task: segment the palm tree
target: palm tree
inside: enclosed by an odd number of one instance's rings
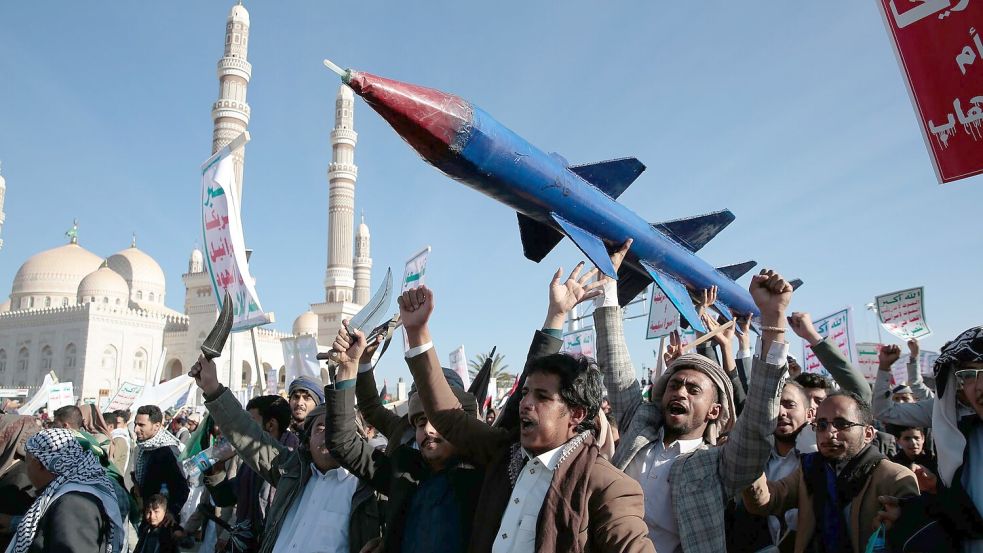
[[[496,385],[499,391],[511,389],[516,375],[505,371],[510,367],[504,363],[504,354],[499,353],[495,353],[491,360],[491,376],[495,379]],[[473,359],[469,361],[469,374],[472,380],[476,377],[482,366],[489,357],[489,353],[477,354]]]

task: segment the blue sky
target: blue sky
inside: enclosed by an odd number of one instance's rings
[[[978,177],[939,187],[875,1],[807,4],[711,2],[331,2],[246,2],[251,15],[251,141],[246,156],[243,215],[261,300],[285,331],[310,303],[323,300],[327,215],[327,170],[337,79],[320,65],[323,57],[354,68],[460,94],[544,150],[558,152],[575,163],[635,155],[649,167],[620,200],[653,222],[729,207],[738,219],[700,253],[718,266],[751,259],[807,282],[794,297],[794,308],[821,316],[852,305],[860,340],[876,340],[875,325],[863,306],[877,294],[924,284],[933,335],[924,342],[932,349],[978,321],[982,236],[977,227],[983,184]],[[225,18],[232,2],[174,2],[93,4],[40,1],[0,3],[0,158],[8,187],[0,266],[0,294],[7,294],[17,267],[33,253],[65,243],[64,232],[78,216],[82,245],[104,257],[129,245],[131,231],[166,271],[170,306],[180,310],[184,296],[180,278],[200,231],[197,207],[199,165],[210,154],[210,107],[218,92],[215,64],[222,55]],[[532,332],[545,318],[547,281],[559,264],[569,270],[581,256],[566,240],[538,266],[523,257],[513,211],[441,175],[420,160],[380,118],[359,100],[356,105],[358,183],[356,202],[371,228],[375,287],[388,265],[399,275],[406,257],[428,244],[434,248],[427,276],[438,297],[433,330],[442,358],[462,343],[470,356],[496,346],[518,370]],[[653,342],[644,340],[644,318],[627,322],[628,342],[637,365],[654,363]],[[407,373],[398,356],[388,355],[381,371],[390,378]]]

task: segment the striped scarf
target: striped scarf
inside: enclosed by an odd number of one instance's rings
[[[156,435],[149,439],[142,442],[138,442],[137,447],[135,469],[137,485],[143,485],[146,472],[147,452],[163,447],[170,447],[176,458],[179,456],[182,445],[172,434],[163,428],[161,428]]]

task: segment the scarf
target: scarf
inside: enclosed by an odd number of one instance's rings
[[[83,404],[80,408],[83,420],[83,428],[89,433],[94,435],[99,434],[108,437],[111,433],[102,415],[94,404]]]
[[[34,540],[39,523],[49,507],[59,495],[59,490],[67,485],[75,484],[93,489],[102,500],[104,505],[108,501],[115,501],[115,492],[102,467],[96,458],[79,444],[74,433],[65,429],[49,429],[32,436],[25,446],[26,452],[37,459],[55,478],[40,493],[17,527],[15,538],[8,550],[17,553],[26,553]],[[107,553],[113,553],[113,547],[118,541],[117,529],[115,520],[110,526]],[[112,510],[107,507],[106,514],[112,518]],[[117,504],[111,507],[118,508]]]
[[[180,455],[181,443],[171,434],[162,427],[156,435],[149,439],[142,442],[137,443],[136,461],[135,466],[136,478],[138,485],[142,486],[146,473],[147,452],[155,450],[162,447],[169,447],[176,458]]]
[[[934,371],[938,395],[933,405],[932,428],[932,437],[937,450],[939,475],[945,485],[951,488],[957,470],[962,466],[967,445],[966,436],[959,427],[961,415],[969,413],[960,413],[955,391],[945,392],[956,388],[954,373],[962,363],[983,361],[983,326],[966,330],[955,339],[944,345],[934,366]]]
[[[694,353],[687,353],[679,357],[671,363],[664,373],[653,385],[651,395],[653,402],[661,403],[671,376],[676,372],[683,369],[690,369],[697,370],[705,374],[713,383],[717,390],[718,402],[721,406],[720,416],[715,420],[709,422],[704,433],[704,441],[715,446],[720,435],[731,431],[736,417],[736,411],[734,400],[733,384],[723,369],[714,361],[700,354]]]
[[[807,492],[811,495],[814,511],[819,528],[816,537],[821,540],[822,550],[831,553],[843,551],[848,552],[852,550],[843,511],[860,492],[873,471],[881,461],[887,458],[868,443],[837,475],[834,466],[818,453],[807,454],[801,457],[802,470]]]

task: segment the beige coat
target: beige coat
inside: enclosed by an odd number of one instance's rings
[[[798,508],[798,518],[794,552],[800,553],[806,550],[816,530],[816,516],[814,512],[812,498],[807,492],[800,465],[792,474],[778,481],[767,481],[763,475],[742,493],[748,512],[760,515],[773,515],[780,516],[789,509]],[[847,522],[853,553],[862,553],[875,529],[873,521],[880,508],[878,496],[910,497],[919,494],[916,478],[913,472],[903,466],[884,459],[877,465],[859,494],[852,500]]]

